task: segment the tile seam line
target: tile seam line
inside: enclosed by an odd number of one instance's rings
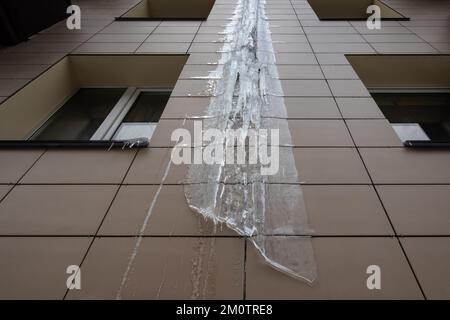
[[[151,35],[155,33],[155,32],[161,25],[163,21],[161,21],[163,20],[159,21],[157,25],[145,38],[138,46],[132,53],[131,51],[131,55],[135,55],[139,53],[139,49],[143,46]],[[115,22],[119,22],[121,21],[117,21]]]
[[[28,169],[17,179],[15,183],[11,184],[7,184],[12,187],[8,190],[8,191],[4,196],[0,198],[0,204],[4,201],[11,192],[19,185],[20,185],[20,182],[28,173],[34,166],[43,156],[46,152],[46,150],[43,150],[41,154],[35,159]]]
[[[208,20],[208,17],[206,20],[201,22],[198,27],[186,51],[186,54],[190,55],[190,50],[192,46],[193,45],[196,38],[199,33],[200,28],[203,26],[204,22]],[[185,66],[187,65],[186,63]]]
[[[403,26],[404,27],[413,34],[422,40],[424,44],[425,43],[429,45],[429,46],[435,50],[436,50],[437,54],[444,54],[446,53],[442,51],[433,46],[431,42],[426,41],[423,37],[414,31],[409,28],[411,27]]]
[[[81,43],[77,46],[71,51],[67,54],[71,54],[75,52],[83,45],[87,43],[88,43],[88,41],[94,37],[99,34],[108,27],[116,21],[114,20],[113,19],[110,23],[101,28],[96,32],[92,34],[91,35],[91,36],[83,42]],[[62,33],[65,35],[67,35],[67,33]],[[54,63],[53,65],[55,65]]]
[[[136,151],[123,177],[122,178],[121,184],[117,185],[117,188],[115,193],[102,219],[99,224],[94,236],[93,236],[91,241],[86,250],[85,254],[83,255],[79,265],[80,269],[81,268],[89,253],[96,239],[96,237],[100,230],[104,222],[114,203],[122,187],[122,185],[126,178],[137,156],[138,152],[139,151]],[[70,290],[71,289],[67,288],[65,293],[62,298],[62,300],[66,300],[68,294],[69,294]]]
[[[394,235],[399,245],[402,252],[418,286],[423,298],[427,301],[427,298],[420,282],[406,253],[398,236],[397,232],[393,223],[389,215],[378,191],[374,184],[373,178],[372,177],[357,145],[351,132],[346,120],[344,119],[345,124],[352,140],[356,148],[359,157],[364,166],[366,172],[371,182],[372,187],[374,190],[392,229],[394,231]],[[342,112],[339,107],[337,103],[336,96],[332,95],[335,102],[342,117],[343,117]],[[294,9],[296,15],[302,29],[304,31],[302,23],[297,13]],[[311,46],[314,56],[317,62],[319,63],[314,48]],[[332,92],[329,84],[328,79],[324,78],[330,91]],[[359,33],[357,29],[352,25],[350,24],[353,29]],[[307,35],[306,34],[306,38],[309,44],[311,44]],[[324,76],[325,76],[321,65],[319,64],[320,67]],[[293,0],[289,0],[293,8],[292,1]],[[369,44],[373,48],[373,47]]]
[[[363,38],[365,43],[377,54],[382,54],[384,53],[380,52],[377,50],[375,48],[364,36],[365,35],[361,33],[355,26],[351,24],[352,27],[357,33],[358,34]],[[351,64],[350,65],[351,67]]]

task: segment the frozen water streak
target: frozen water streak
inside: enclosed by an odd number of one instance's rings
[[[209,87],[215,90],[203,122],[203,129],[217,129],[224,133],[227,129],[240,129],[243,136],[248,136],[249,130],[270,129],[280,129],[281,148],[280,155],[280,171],[274,176],[261,176],[261,164],[225,164],[225,158],[221,164],[210,165],[204,164],[191,165],[186,178],[185,193],[188,204],[195,211],[217,223],[224,223],[239,234],[248,237],[267,262],[273,267],[294,277],[311,283],[316,277],[316,267],[310,237],[312,233],[308,226],[307,217],[301,188],[291,147],[291,139],[283,96],[283,92],[275,63],[275,57],[268,24],[265,15],[265,0],[239,0],[232,20],[225,29],[225,42],[221,51],[223,55]],[[225,150],[235,144],[224,135],[221,141],[215,141]]]

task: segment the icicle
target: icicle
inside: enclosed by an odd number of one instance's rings
[[[191,165],[186,179],[185,192],[187,201],[190,208],[217,223],[223,223],[243,236],[249,237],[264,258],[271,266],[296,278],[311,282],[316,278],[316,268],[310,238],[312,232],[309,228],[299,180],[292,151],[291,139],[281,85],[275,63],[274,51],[267,21],[265,17],[265,0],[239,0],[232,20],[224,30],[225,40],[219,65],[214,75],[221,79],[210,79],[209,87],[215,90],[203,122],[204,129],[217,129],[224,133],[229,129],[241,129],[243,134],[247,134],[250,129],[279,129],[281,141],[279,164],[280,172],[272,176],[261,175],[261,164],[226,164],[224,160],[219,164],[210,165],[204,164]],[[225,136],[218,142],[225,151],[234,144]]]

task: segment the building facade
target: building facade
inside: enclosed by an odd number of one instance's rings
[[[137,0],[74,0],[81,9],[81,29],[68,30],[65,19],[18,45],[0,49],[0,132],[3,140],[23,141],[37,137],[35,127],[43,119],[34,117],[55,97],[75,88],[124,87],[137,97],[136,88],[144,86],[168,94],[151,129],[150,143],[146,148],[36,147],[18,143],[0,149],[0,298],[71,299],[450,299],[450,161],[448,104],[450,83],[450,1],[384,0],[384,4],[402,16],[382,19],[380,29],[369,29],[365,18],[343,13],[320,19],[321,1],[293,0],[269,0],[257,2],[264,8],[285,108],[293,155],[310,227],[314,230],[311,240],[318,277],[311,285],[280,272],[265,263],[248,237],[241,236],[224,226],[215,224],[189,209],[184,188],[188,165],[168,166],[174,144],[170,134],[179,127],[192,131],[195,119],[201,118],[219,93],[209,85],[226,59],[227,26],[247,2],[235,0],[195,1],[189,8],[170,14],[171,8],[149,4],[152,11]],[[68,266],[80,266],[81,289],[67,288]],[[47,127],[49,140],[62,130]],[[68,121],[62,131],[67,133],[75,121]],[[381,283],[372,279],[379,274]],[[149,58],[141,64],[139,57]]]

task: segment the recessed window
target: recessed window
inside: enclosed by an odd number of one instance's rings
[[[150,139],[158,123],[171,92],[170,90],[159,90],[128,88],[82,88],[66,103],[32,136],[31,140],[42,140],[46,141],[61,140],[108,140],[121,141],[141,138]]]
[[[376,5],[380,7],[381,15],[381,20],[409,20],[409,19],[380,1],[378,0],[338,0],[334,1],[326,0],[308,0],[308,2],[320,20],[365,20],[371,15],[367,13],[367,8],[371,5]]]
[[[190,1],[182,0],[142,0],[134,7],[116,20],[206,20],[208,17],[214,5],[215,1],[213,0],[188,0]]]
[[[81,89],[73,96],[32,136],[31,140],[89,140],[104,121],[126,89]]]
[[[346,57],[366,87],[385,116],[390,122],[394,130],[407,147],[450,147],[450,76],[450,55],[346,55]]]
[[[43,73],[2,103],[0,107],[0,148],[16,147],[85,147],[89,148],[129,146],[142,147],[147,145],[153,134],[183,67],[187,60],[187,55],[69,55]]]
[[[450,142],[450,92],[392,92],[386,93],[372,92],[371,94],[387,119],[389,120],[400,139],[404,142],[418,141],[439,142]]]

